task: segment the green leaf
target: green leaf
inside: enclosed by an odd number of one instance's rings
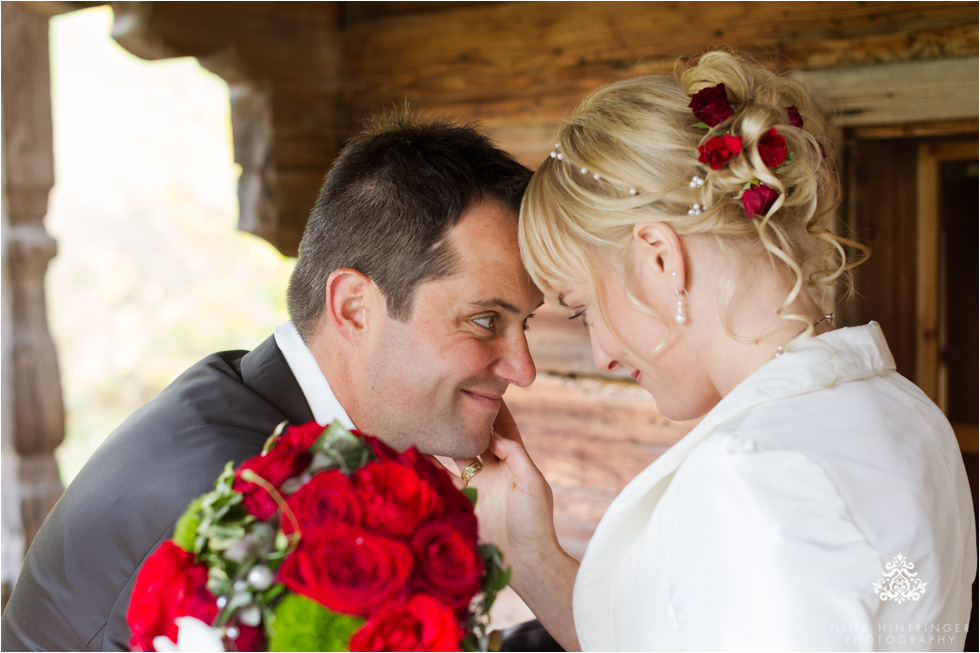
[[[475,508],[477,500],[477,492],[476,488],[465,487],[460,490],[466,497]]]
[[[346,429],[340,423],[335,421],[326,429],[310,448],[313,455],[309,470],[312,474],[332,469],[339,469],[344,473],[348,475],[374,458],[369,445]]]
[[[265,442],[262,450],[261,455],[265,455],[274,447],[276,439],[285,431],[288,426],[288,421],[282,421],[277,426],[273,433]]]
[[[269,651],[349,651],[350,637],[364,625],[364,619],[348,615],[344,615],[333,612],[317,602],[300,595],[289,593],[275,606],[272,619],[266,624],[269,637]]]
[[[204,516],[203,505],[205,494],[192,501],[191,503],[176,523],[173,541],[180,547],[186,551],[193,553],[201,553],[197,546],[198,541],[197,534],[197,529],[201,524]]]

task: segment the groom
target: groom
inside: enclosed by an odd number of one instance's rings
[[[193,366],[110,435],[66,491],[36,536],[1,621],[4,650],[128,650],[129,634],[125,616],[136,573],[145,558],[173,533],[173,525],[191,500],[210,489],[227,461],[239,462],[258,453],[279,422],[336,421],[377,436],[399,450],[415,445],[423,452],[462,458],[475,457],[486,449],[492,425],[508,385],[528,386],[536,376],[524,334],[526,322],[543,298],[522,268],[517,241],[517,210],[531,173],[471,128],[440,122],[420,122],[406,116],[389,116],[345,148],[329,172],[308,223],[288,290],[289,321],[251,352],[230,351],[213,354]]]

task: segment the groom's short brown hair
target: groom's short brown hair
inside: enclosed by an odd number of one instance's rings
[[[392,318],[403,320],[411,316],[415,289],[422,283],[452,274],[455,261],[445,237],[467,207],[483,199],[493,199],[516,214],[532,172],[494,145],[490,139],[471,125],[460,125],[441,120],[421,120],[404,111],[377,117],[368,131],[351,141],[343,150],[328,173],[304,232],[295,269],[290,279],[287,296],[289,315],[304,339],[308,339],[324,309],[326,280],[335,269],[352,267],[370,278],[384,294],[388,311]]]

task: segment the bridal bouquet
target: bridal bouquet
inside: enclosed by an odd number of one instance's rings
[[[298,426],[280,426],[261,452],[235,469],[229,463],[211,491],[194,501],[177,523],[174,536],[149,556],[137,576],[127,614],[133,650],[416,651],[488,650],[488,610],[497,592],[506,585],[509,573],[503,570],[499,551],[492,545],[478,545],[474,489],[457,490],[448,473],[412,449],[400,454],[373,437],[352,433],[335,423],[325,428],[313,422]]]

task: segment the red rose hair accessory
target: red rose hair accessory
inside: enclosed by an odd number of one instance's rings
[[[736,112],[729,102],[724,82],[702,89],[693,95],[689,106],[694,114],[701,122],[697,125],[710,129],[733,117]],[[742,153],[743,138],[727,133],[709,138],[698,147],[699,156],[698,161],[709,166],[713,170],[718,170]],[[740,196],[744,210],[750,219],[767,214],[780,195],[780,191],[754,179],[746,185]],[[771,127],[757,142],[757,148],[762,163],[768,168],[775,168],[791,157],[786,140],[775,127]],[[802,128],[804,122],[796,106],[786,108],[788,122],[793,127]],[[688,213],[694,215],[701,213],[706,208],[696,203]],[[698,187],[704,183],[699,177],[694,177],[701,182]],[[691,186],[695,187],[693,180]]]
[[[699,146],[699,162],[707,164],[714,170],[720,169],[726,162],[740,154],[742,147],[742,138],[725,134],[726,135],[713,137],[707,140],[703,145]]]
[[[764,165],[769,168],[775,167],[782,163],[787,157],[788,153],[788,147],[785,140],[777,131],[773,126],[759,141],[757,148]]]
[[[791,126],[802,129],[804,123],[800,113],[796,106],[791,106],[786,109],[788,117],[788,121]]]
[[[705,125],[713,128],[734,115],[734,110],[728,100],[726,88],[724,83],[719,83],[718,85],[700,90],[693,96],[689,105],[696,117]]]
[[[752,219],[759,215],[765,216],[768,212],[780,194],[778,190],[772,188],[761,182],[753,181],[748,184],[741,196],[742,205],[748,217]]]

